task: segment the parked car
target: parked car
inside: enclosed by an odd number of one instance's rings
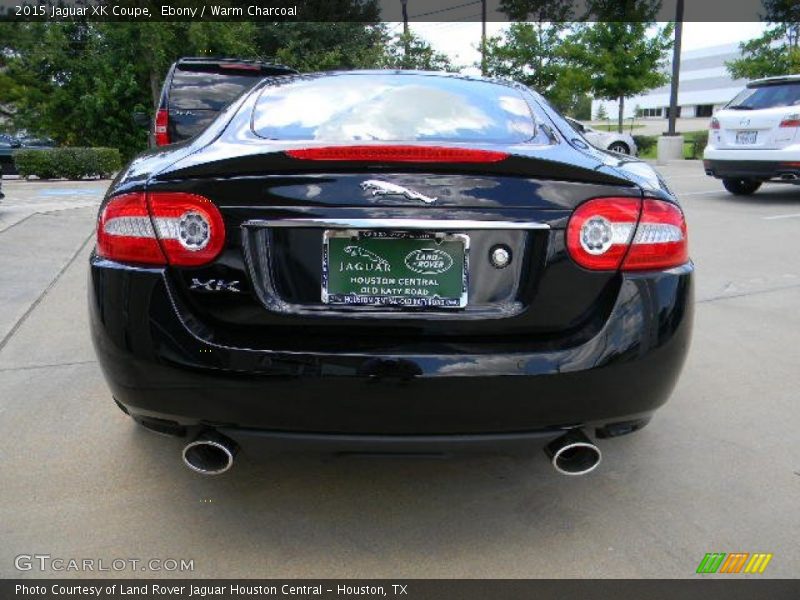
[[[605,149],[610,151],[628,155],[638,155],[638,148],[632,136],[626,133],[610,132],[605,132],[597,130],[588,125],[566,116],[565,118],[575,131],[579,132],[589,143],[598,148]]]
[[[723,186],[730,192],[737,195],[749,195],[758,190],[764,181],[772,181],[796,184],[800,181],[800,85],[800,74],[754,80],[711,119],[709,141],[704,153],[704,167],[708,175],[722,179]]]
[[[298,71],[285,66],[254,61],[228,58],[186,57],[175,62],[170,69],[162,87],[159,105],[154,119],[152,140],[157,147],[186,140],[202,131],[224,107],[265,77],[294,74]]]
[[[55,146],[55,142],[51,138],[33,136],[24,132],[15,135],[5,134],[0,134],[0,166],[6,174],[16,174],[17,170],[13,158],[14,151],[21,149],[35,149],[46,148]]]
[[[692,322],[693,266],[688,255],[686,222],[677,200],[650,164],[595,149],[571,134],[570,126],[541,96],[519,84],[449,74],[406,71],[357,71],[286,77],[277,87],[266,80],[225,109],[204,132],[185,144],[146,152],[119,174],[100,206],[96,246],[90,260],[90,320],[94,346],[111,392],[121,409],[144,427],[187,438],[182,460],[197,473],[218,474],[230,468],[238,449],[254,454],[301,449],[336,452],[438,453],[473,451],[525,452],[544,443],[556,470],[579,475],[596,468],[601,452],[590,436],[607,439],[641,429],[673,390],[688,349]]]

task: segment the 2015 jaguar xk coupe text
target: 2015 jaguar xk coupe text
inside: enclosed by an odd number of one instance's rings
[[[601,455],[589,436],[608,438],[639,430],[671,393],[687,353],[691,331],[693,266],[688,257],[686,224],[678,202],[659,176],[644,162],[592,148],[537,94],[515,83],[432,73],[383,71],[330,73],[267,79],[235,101],[197,138],[140,155],[115,179],[101,207],[91,265],[90,308],[93,339],[102,367],[118,405],[144,427],[189,438],[182,457],[188,466],[207,475],[228,470],[238,449],[255,455],[295,449],[328,452],[439,453],[478,450],[518,452],[543,444],[557,470],[574,475],[593,470]]]

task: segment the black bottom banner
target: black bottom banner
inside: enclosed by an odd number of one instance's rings
[[[532,598],[537,600],[574,599],[587,600],[611,598],[618,600],[626,599],[735,600],[767,599],[778,600],[800,598],[800,580],[747,579],[645,580],[337,580],[212,580],[208,579],[188,580],[84,580],[78,579],[0,580],[0,596],[3,600],[51,598],[55,600],[82,600],[89,598],[108,600],[131,600],[154,598],[179,600],[191,598],[214,600],[235,599],[337,600],[394,598],[406,600],[438,600],[452,598],[462,600],[494,600]]]

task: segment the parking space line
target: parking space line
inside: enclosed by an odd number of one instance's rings
[[[767,220],[773,220],[793,218],[800,218],[800,213],[789,213],[791,214],[774,215],[772,216],[762,217],[762,219]]]
[[[676,192],[676,195],[679,197],[701,195],[706,195],[719,194],[721,190],[708,190],[706,191],[680,192]]]

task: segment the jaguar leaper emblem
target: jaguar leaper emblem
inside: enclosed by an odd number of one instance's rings
[[[396,195],[403,196],[412,200],[419,200],[427,204],[432,204],[439,198],[427,196],[421,193],[404,187],[399,185],[388,182],[373,179],[362,182],[359,186],[366,191],[371,191],[373,196]]]
[[[343,252],[354,260],[340,263],[340,271],[364,271],[387,272],[391,271],[390,263],[386,259],[371,251],[355,245],[349,245],[344,248]]]

